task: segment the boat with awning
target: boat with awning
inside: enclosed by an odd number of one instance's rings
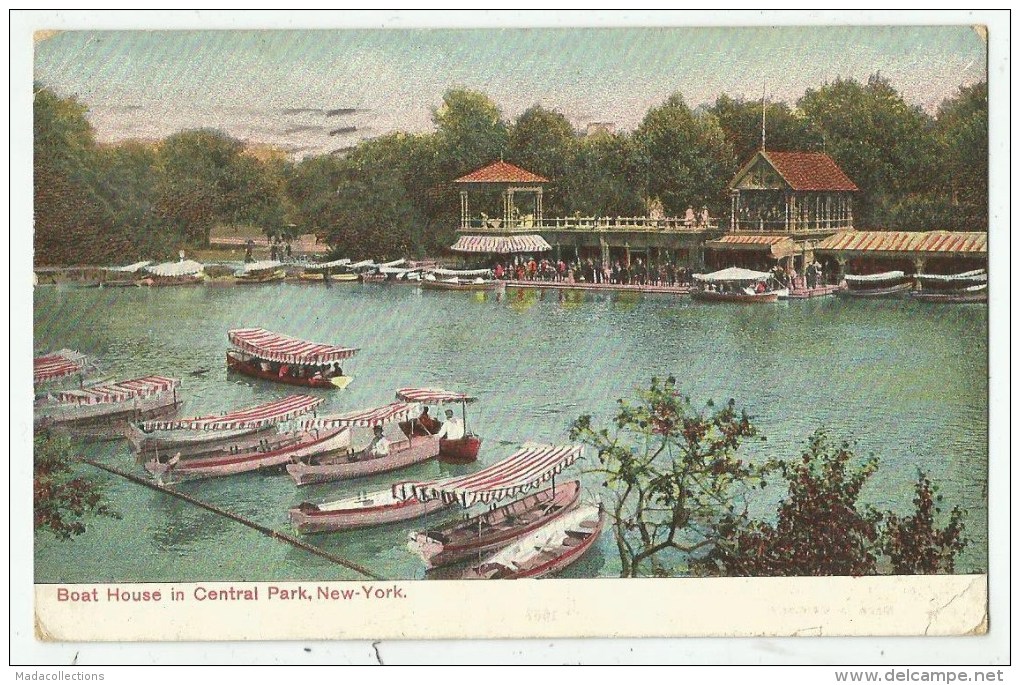
[[[431,406],[444,406],[450,404],[459,404],[461,408],[461,429],[464,435],[455,439],[444,437],[440,439],[440,447],[439,460],[445,463],[465,464],[476,460],[483,440],[469,430],[467,419],[467,404],[475,402],[478,398],[464,393],[450,391],[440,388],[427,388],[409,387],[396,390],[396,398],[401,401]],[[423,430],[431,434],[437,433],[441,428],[438,417],[433,417],[427,426],[420,418],[411,429],[416,430]]]
[[[121,437],[128,423],[156,417],[176,414],[180,406],[179,389],[181,380],[155,375],[115,382],[103,383],[81,388],[50,393],[35,404],[35,423],[40,427],[61,429],[83,437],[111,439]]]
[[[452,505],[437,499],[423,502],[414,498],[397,499],[391,487],[376,491],[366,492],[320,503],[304,502],[290,509],[289,514],[292,525],[301,533],[325,533],[388,524],[418,518],[444,509]]]
[[[467,580],[537,578],[546,577],[562,570],[580,559],[598,540],[604,527],[605,513],[600,505],[584,503],[573,510],[551,521],[465,571],[461,578]]]
[[[845,274],[846,289],[839,292],[841,296],[873,298],[895,297],[903,295],[913,288],[913,282],[903,271],[895,270],[878,273],[857,275],[853,274]]]
[[[700,288],[692,292],[692,298],[700,301],[721,302],[766,303],[777,302],[782,291],[776,287],[771,273],[735,267],[731,267],[710,273],[693,275],[694,279],[699,282]]]
[[[244,439],[261,440],[269,433],[275,433],[278,424],[297,418],[315,410],[324,399],[303,395],[293,395],[281,399],[221,414],[175,419],[151,420],[129,425],[127,436],[137,455],[141,458],[178,451],[183,457],[191,457],[220,451],[226,444],[238,446]]]
[[[139,278],[140,272],[146,267],[152,264],[152,260],[145,260],[122,266],[112,267],[103,267],[103,276],[101,282],[102,287],[119,287],[136,286],[140,285]]]
[[[234,274],[238,283],[263,283],[279,281],[285,279],[285,273],[282,262],[274,260],[264,260],[245,264],[241,270]]]
[[[954,303],[977,302],[987,302],[987,285],[988,275],[984,269],[979,269],[952,275],[918,274],[914,275],[920,289],[911,293],[913,298],[924,301]]]
[[[423,462],[439,454],[439,438],[432,435],[423,435],[418,431],[401,429],[398,423],[410,420],[419,409],[418,405],[402,402],[396,402],[384,406],[333,415],[322,416],[302,423],[306,429],[345,428],[352,430],[352,449],[346,453],[321,456],[289,464],[286,469],[297,485],[352,479],[388,472]],[[380,428],[387,444],[384,451],[374,435],[376,428]]]
[[[471,269],[459,270],[439,268],[427,272],[420,283],[424,289],[445,290],[492,290],[501,284],[492,278],[492,269]]]
[[[197,284],[205,281],[204,265],[196,261],[183,259],[176,262],[169,262],[143,267],[143,271],[148,276],[139,283],[152,286],[180,285]]]
[[[76,351],[66,349],[62,349],[33,359],[33,383],[36,385],[65,379],[71,376],[83,376],[88,370],[88,360],[87,356]]]
[[[228,370],[263,379],[286,384],[316,388],[331,388],[344,389],[353,378],[343,373],[342,363],[350,359],[358,353],[359,349],[308,341],[276,333],[260,328],[242,328],[228,331],[228,339],[235,349],[227,351],[227,362]]]

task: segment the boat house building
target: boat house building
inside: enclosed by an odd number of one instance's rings
[[[704,239],[721,233],[717,220],[707,216],[678,218],[656,216],[634,217],[610,217],[580,216],[548,218],[543,215],[543,197],[550,180],[500,159],[453,181],[459,187],[461,211],[457,242],[450,248],[456,253],[499,255],[544,253],[551,259],[589,259],[606,265],[616,261],[626,265],[639,258],[646,262],[674,261],[679,266],[699,266],[703,261]]]
[[[859,189],[828,154],[813,152],[768,152],[761,150],[736,174],[730,184],[731,212],[726,234],[706,242],[706,262],[709,267],[720,268],[735,266],[765,271],[779,264],[785,267],[792,266],[799,271],[814,259],[814,250],[820,241],[840,231],[853,228],[853,196]]]
[[[917,232],[893,231],[863,231],[849,230],[839,232],[820,242],[815,249],[820,258],[834,262],[836,266],[835,272],[840,280],[846,274],[866,275],[892,271],[902,271],[907,274],[929,273],[949,275],[987,268],[987,232],[957,232],[941,231]]]

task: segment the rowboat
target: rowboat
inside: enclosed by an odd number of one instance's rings
[[[424,405],[444,405],[454,403],[460,404],[462,409],[462,423],[455,427],[451,426],[458,434],[463,433],[459,437],[451,438],[440,436],[439,461],[444,463],[463,464],[470,463],[476,460],[483,440],[467,428],[466,404],[476,401],[477,398],[461,393],[453,392],[438,388],[401,388],[396,391],[396,398],[401,401],[418,403]],[[401,427],[406,431],[416,430],[429,434],[436,433],[441,431],[438,421],[432,421],[432,425],[425,425],[426,421],[421,418],[413,425]]]
[[[246,264],[243,269],[235,274],[236,282],[240,284],[257,284],[282,281],[285,277],[285,272],[282,268],[282,263],[278,261],[259,261]]]
[[[115,439],[122,436],[128,424],[146,419],[174,415],[180,407],[180,401],[178,396],[179,380],[160,376],[148,376],[117,382],[103,383],[77,389],[50,393],[35,404],[35,423],[38,428],[50,428],[65,431],[80,437],[100,439]]]
[[[691,297],[695,300],[709,302],[774,303],[778,301],[780,294],[785,294],[782,289],[773,288],[775,281],[771,273],[732,267],[707,274],[694,274],[694,278],[701,283],[701,287],[691,292]]]
[[[398,402],[382,407],[331,416],[325,416],[306,422],[306,427],[315,428],[379,428],[388,443],[388,449],[381,453],[376,447],[376,439],[366,445],[363,436],[355,436],[351,444],[358,444],[359,448],[289,464],[286,469],[297,485],[301,486],[309,484],[358,478],[396,470],[420,463],[437,456],[439,451],[439,440],[437,436],[417,434],[414,430],[407,434],[400,430],[396,423],[409,418],[416,409],[416,405]]]
[[[490,269],[461,270],[435,269],[425,274],[420,284],[423,289],[444,290],[479,291],[493,290],[503,285],[502,283],[491,278],[492,273]]]
[[[350,430],[337,428],[328,430],[297,430],[273,434],[255,444],[221,446],[217,452],[189,458],[176,453],[172,456],[168,453],[148,460],[144,467],[155,476],[164,478],[172,474],[177,479],[188,479],[224,476],[281,466],[302,459],[348,451],[350,444]]]
[[[429,569],[447,566],[480,554],[486,554],[509,544],[574,509],[579,501],[581,486],[579,481],[571,481],[562,485],[550,487],[499,507],[437,528],[421,532],[412,532],[409,537],[408,547],[421,556]]]
[[[428,565],[437,566],[506,544],[546,523],[575,505],[580,485],[575,482],[556,488],[555,476],[583,456],[583,447],[574,445],[553,445],[526,443],[512,455],[475,473],[424,483],[405,483],[394,486],[394,493],[399,498],[413,498],[422,502],[439,499],[445,502],[459,503],[464,508],[519,497],[550,481],[553,487],[505,506],[438,530],[411,533],[408,546],[423,557]]]
[[[234,329],[228,332],[228,340],[235,348],[227,352],[227,370],[262,379],[297,386],[328,389],[344,389],[354,378],[343,374],[340,362],[349,359],[358,353],[357,349],[306,341],[257,328]]]
[[[103,276],[101,282],[102,287],[135,287],[139,286],[139,272],[146,267],[153,263],[147,260],[137,262],[129,265],[117,267],[103,267]]]
[[[904,295],[913,288],[913,284],[909,277],[902,271],[891,271],[876,274],[864,275],[856,275],[848,274],[844,277],[848,288],[837,292],[841,297],[876,298],[898,297]]]
[[[293,395],[282,399],[222,414],[169,420],[152,420],[128,425],[126,435],[139,460],[144,463],[150,457],[157,458],[161,455],[177,454],[186,459],[210,455],[222,455],[224,447],[231,453],[243,452],[261,447],[266,452],[266,442],[285,439],[276,435],[279,424],[312,411],[322,403],[323,399],[302,395]]]
[[[953,303],[976,302],[987,302],[987,272],[983,269],[951,275],[921,274],[914,275],[920,289],[911,293],[913,298],[924,301]]]
[[[448,507],[452,505],[438,498],[423,503],[415,498],[399,499],[394,495],[393,487],[369,493],[362,493],[352,496],[319,504],[304,502],[289,510],[290,521],[300,533],[315,533],[332,532],[388,524],[425,516]]]
[[[302,280],[311,281],[327,282],[331,280],[331,274],[350,264],[352,260],[345,258],[322,263],[305,265],[303,273],[298,277]]]
[[[583,504],[573,511],[555,519],[516,542],[466,570],[462,576],[464,580],[491,579],[541,578],[560,571],[579,560],[597,541],[604,527],[605,515],[600,505]]]

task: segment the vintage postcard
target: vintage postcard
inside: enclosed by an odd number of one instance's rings
[[[990,539],[990,464],[1009,455],[990,443],[989,309],[1008,289],[990,215],[989,82],[995,27],[969,21],[815,24],[702,26],[679,19],[638,26],[416,24],[283,27],[278,23],[158,26],[137,14],[137,26],[53,22],[32,29],[30,115],[17,135],[31,141],[31,231],[21,259],[33,269],[30,305],[33,407],[15,427],[34,459],[15,468],[21,501],[31,480],[34,639],[42,642],[735,636],[983,636],[989,631]]]

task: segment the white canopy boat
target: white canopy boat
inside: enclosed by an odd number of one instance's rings
[[[701,288],[691,293],[693,299],[712,302],[748,302],[765,303],[776,302],[781,294],[785,296],[789,291],[782,292],[769,286],[773,278],[771,273],[733,267],[706,274],[694,274],[693,278],[701,283]]]
[[[847,285],[846,289],[839,292],[841,296],[872,298],[895,297],[905,294],[913,288],[913,284],[910,278],[902,271],[895,270],[875,274],[861,275],[848,274],[844,277]]]

